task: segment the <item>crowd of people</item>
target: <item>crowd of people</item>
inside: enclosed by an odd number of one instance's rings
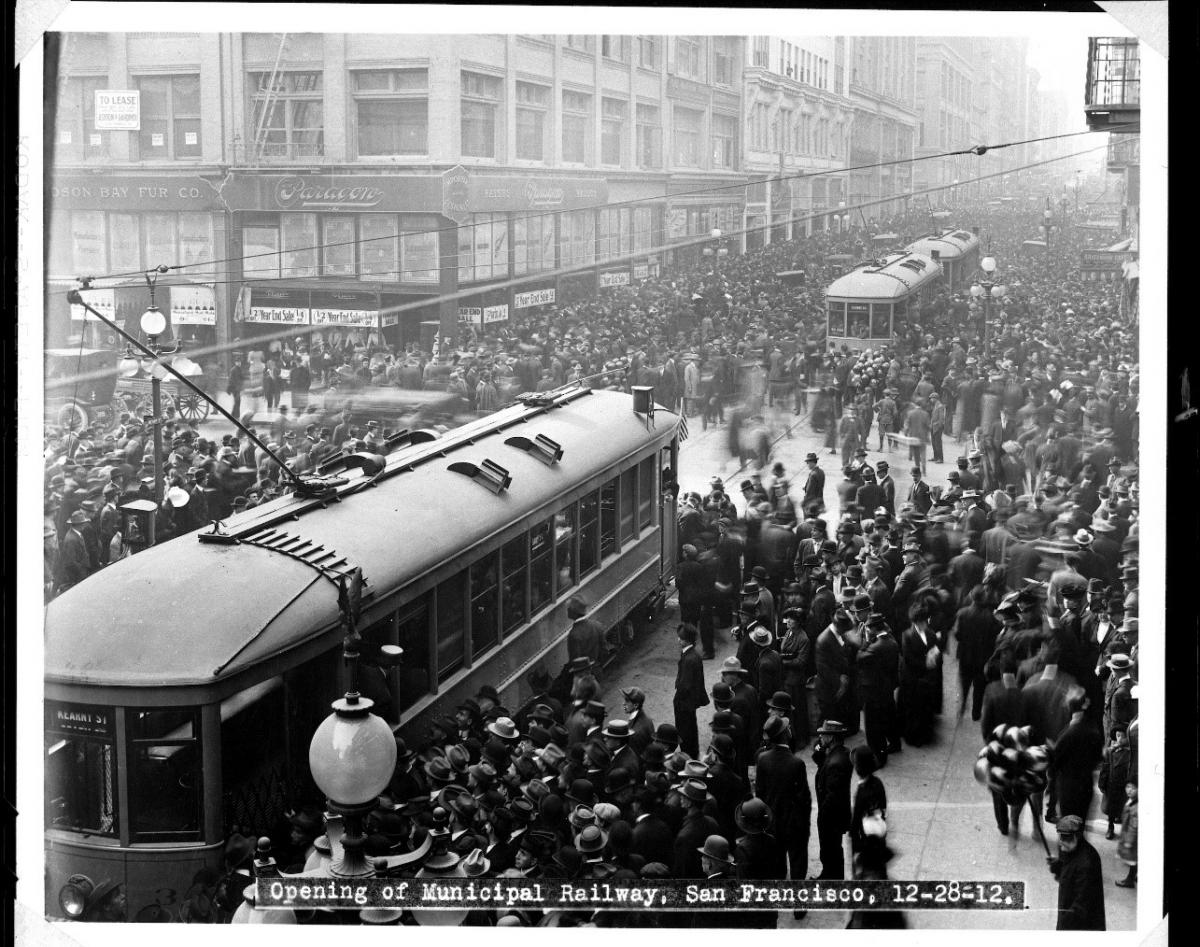
[[[1088,240],[1082,228],[1064,228],[1053,252],[1022,249],[1040,215],[982,205],[964,210],[1004,266],[1008,294],[985,315],[964,288],[943,288],[878,350],[826,352],[822,289],[840,270],[828,257],[860,247],[861,235],[818,233],[599,295],[553,315],[516,318],[493,336],[469,336],[451,360],[386,347],[284,345],[265,355],[263,394],[274,420],[257,425],[274,454],[301,473],[335,451],[380,448],[393,431],[376,421],[357,426],[350,406],[332,428],[304,419],[321,389],[445,387],[475,412],[492,410],[513,392],[551,389],[575,381],[601,388],[652,385],[660,405],[728,429],[729,451],[752,470],[733,491],[715,477],[708,492],[681,494],[677,577],[679,662],[671,721],[649,719],[638,687],[623,688],[620,712],[599,702],[604,636],[576,602],[563,675],[536,669],[531,702],[507,709],[489,687],[434,724],[422,746],[399,740],[396,776],[367,825],[372,856],[407,855],[402,872],[423,876],[561,878],[805,878],[814,820],[823,879],[887,877],[886,790],[879,775],[892,755],[936,741],[947,657],[953,653],[962,700],[986,743],[997,726],[1025,726],[1051,758],[1047,794],[994,793],[996,829],[1015,841],[1026,805],[1038,837],[1044,821],[1058,824],[1059,928],[1104,927],[1098,860],[1083,832],[1098,781],[1114,854],[1130,866],[1122,887],[1136,884],[1138,588],[1138,370],[1136,326],[1119,304],[1120,284],[1084,281],[1075,262]],[[155,474],[146,425],[124,416],[115,428],[46,436],[47,595],[55,594],[131,550],[117,506],[150,492]],[[166,494],[158,508],[158,542],[288,490],[277,462],[237,433],[215,442],[173,416],[164,428]],[[837,464],[837,509],[827,508],[822,455],[812,451],[796,477],[771,459],[770,416],[808,414]],[[693,919],[650,911],[597,913],[472,912],[465,924],[687,926]],[[310,871],[331,857],[317,808],[293,814],[291,840],[277,843],[279,868]],[[697,914],[698,926],[775,926],[776,912]],[[869,461],[894,434],[910,449],[911,463],[898,484],[886,460]],[[943,484],[927,482],[927,448],[939,463],[949,442],[961,456]],[[239,834],[227,850],[231,872],[255,862],[255,847]],[[908,239],[925,229],[915,213],[878,222]],[[738,652],[706,676],[718,637],[735,636]],[[363,911],[365,923],[420,923],[413,913]],[[851,926],[904,924],[903,915],[860,912]],[[226,392],[238,414],[246,376],[236,367]],[[805,285],[784,287],[776,273],[803,269]],[[292,387],[283,406],[283,367]]]

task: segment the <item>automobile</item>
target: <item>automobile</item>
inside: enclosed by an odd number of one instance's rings
[[[45,422],[67,431],[81,430],[98,421],[104,422],[127,410],[126,402],[116,394],[121,352],[108,349],[69,348],[44,349]]]

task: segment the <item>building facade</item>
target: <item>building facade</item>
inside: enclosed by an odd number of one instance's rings
[[[846,187],[845,173],[855,112],[847,96],[845,68],[846,41],[843,37],[753,36],[747,41],[744,92],[744,171],[753,177],[747,188],[744,228],[745,246],[752,247],[811,233],[814,228],[830,227],[831,217],[820,216],[821,211],[835,209],[845,201]]]
[[[869,204],[856,214],[857,223],[881,218],[903,210],[914,185],[913,157],[917,139],[918,119],[916,100],[916,40],[911,37],[855,37],[848,40],[849,98],[856,112],[851,138],[848,179],[848,201],[850,205]]]
[[[517,309],[569,302],[581,294],[643,278],[671,263],[671,245],[741,221],[744,197],[741,142],[742,38],[697,36],[284,34],[113,34],[63,34],[48,217],[47,345],[61,344],[78,332],[83,314],[68,311],[63,290],[82,275],[133,274],[128,284],[98,291],[126,321],[148,303],[141,272],[160,263],[189,265],[159,284],[172,333],[204,345],[221,345],[305,325],[332,333],[381,334],[391,343],[429,346],[435,333],[449,341],[461,317],[479,324],[507,319]]]

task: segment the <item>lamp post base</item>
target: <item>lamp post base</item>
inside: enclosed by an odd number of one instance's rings
[[[366,838],[363,832],[363,821],[366,815],[373,811],[377,804],[376,800],[358,805],[343,805],[328,799],[328,809],[331,813],[342,816],[345,832],[341,840],[341,855],[333,860],[329,870],[332,877],[339,878],[362,878],[375,877],[376,871],[364,852]]]

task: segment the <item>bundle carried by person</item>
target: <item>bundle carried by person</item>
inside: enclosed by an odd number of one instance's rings
[[[1000,724],[994,729],[991,740],[980,751],[974,769],[976,779],[993,791],[1000,793],[1010,802],[1043,791],[1047,784],[1046,771],[1050,761],[1049,751],[1046,746],[1029,746],[1031,730],[1029,726],[1021,727]]]

